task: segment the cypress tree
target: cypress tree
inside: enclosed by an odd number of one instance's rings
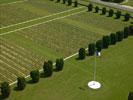
[[[106,48],[104,49],[108,48],[108,47],[110,43],[110,37],[108,36],[103,36],[103,48]]]
[[[80,60],[85,59],[86,55],[86,52],[84,48],[80,48],[79,51],[79,59],[82,59]]]
[[[125,21],[129,21],[130,17],[130,14],[126,13],[124,17],[125,19]]]
[[[1,84],[1,88],[0,86],[1,90],[1,94],[3,99],[8,98],[10,94],[11,90],[10,89],[9,83],[8,82],[4,82],[2,83]]]
[[[26,85],[26,81],[24,77],[18,77],[17,80],[17,87],[20,91],[21,90],[25,89]]]
[[[32,82],[35,83],[37,83],[39,81],[40,75],[39,70],[35,70],[30,72],[30,77],[32,78]]]
[[[95,45],[96,44],[92,43],[88,45],[88,53],[91,57],[92,56],[95,54]]]
[[[57,0],[57,2],[60,2],[60,0]]]
[[[109,11],[109,17],[112,17],[114,13],[114,11],[115,10],[111,9]]]
[[[107,11],[105,6],[104,8],[103,6],[102,10],[102,14],[105,15]]]
[[[128,100],[133,100],[133,92],[129,92]]]
[[[44,62],[43,69],[45,78],[46,77],[48,77],[52,75],[53,71],[53,66],[52,61],[46,61],[48,62]]]
[[[61,71],[62,70],[64,65],[64,61],[63,58],[59,58],[61,59],[56,59],[56,69],[57,71]]]
[[[74,7],[77,7],[78,6],[78,2],[79,1],[75,0],[74,5]]]
[[[118,37],[118,41],[122,41],[124,37],[124,32],[120,31],[116,32],[116,33]]]
[[[101,52],[100,51],[102,50],[103,46],[103,41],[102,40],[98,40],[96,43],[96,47],[97,51]]]
[[[72,5],[72,0],[67,0],[68,2],[68,6]]]
[[[118,20],[121,16],[121,11],[117,11],[116,13],[116,17]]]
[[[112,45],[116,44],[116,34],[112,33],[110,35],[110,42]]]
[[[130,25],[129,28],[129,35],[133,35],[133,25]]]
[[[99,7],[97,5],[95,8],[95,12],[98,13],[99,11]]]
[[[90,4],[88,6],[88,11],[92,11],[93,10],[93,6],[94,5]]]
[[[63,0],[63,4],[67,3],[66,2],[66,0]]]
[[[129,34],[129,27],[125,27],[124,30],[124,38],[127,38]]]

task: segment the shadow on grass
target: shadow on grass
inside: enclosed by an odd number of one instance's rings
[[[52,76],[49,76],[45,75],[42,71],[42,73],[40,73],[40,78],[48,78]]]
[[[19,88],[15,86],[13,89],[15,91],[23,91],[19,89],[17,89]]]
[[[5,100],[2,96],[1,94],[0,96],[0,100]]]
[[[81,87],[79,87],[77,88],[83,91],[85,91],[85,88]]]
[[[32,84],[37,84],[35,83],[31,80],[29,80],[25,83]]]
[[[59,72],[56,68],[52,70],[55,72]]]
[[[114,17],[114,19],[118,20],[119,19],[121,18]]]

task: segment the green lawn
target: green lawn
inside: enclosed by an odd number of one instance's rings
[[[42,68],[44,60],[48,60],[49,59],[55,61],[56,58],[62,57],[64,58],[71,55],[76,52],[82,47],[86,48],[90,42],[94,42],[99,39],[104,35],[108,35],[117,31],[122,30],[125,26],[129,26],[133,20],[132,18],[129,22],[123,21],[123,17],[120,19],[115,19],[115,16],[109,17],[92,12],[87,12],[84,7],[56,15],[28,22],[25,22],[34,19],[72,9],[74,9],[74,7],[67,6],[60,3],[56,3],[48,0],[31,0],[23,3],[2,6],[0,7],[1,13],[0,20],[0,51],[0,83],[3,81],[7,81],[11,83],[15,81],[18,76],[24,76],[29,75],[30,71],[34,69],[38,69]],[[55,73],[51,78],[43,79],[38,84],[34,85],[29,84],[25,91],[20,92],[14,90],[9,99],[12,100],[38,100],[36,99],[42,100],[45,98],[48,100],[86,100],[90,99],[99,100],[107,100],[107,96],[108,98],[115,97],[109,100],[124,100],[127,96],[130,89],[133,90],[131,86],[131,79],[132,73],[130,69],[132,58],[132,53],[131,51],[132,45],[128,43],[133,42],[131,37],[125,40],[121,43],[116,46],[114,46],[109,49],[104,51],[102,58],[98,59],[98,74],[97,78],[103,85],[102,90],[95,91],[89,90],[86,83],[92,79],[93,65],[93,57],[87,59],[83,61],[78,61],[72,58],[65,62],[65,68],[63,72]],[[123,54],[125,50],[129,50],[127,54]],[[1,34],[8,32],[10,34],[1,35]],[[76,13],[81,11],[85,11],[77,14]],[[23,22],[25,23],[20,24],[16,24]],[[7,28],[1,28],[5,26]],[[119,49],[122,52],[118,52]],[[125,84],[120,84],[123,82]],[[123,90],[123,92],[118,92]],[[119,77],[123,75],[123,77]],[[126,81],[130,81],[130,83]],[[117,59],[118,61],[114,60]]]
[[[11,2],[23,1],[21,0],[0,0],[0,4],[13,3]]]
[[[133,37],[129,37],[131,38],[126,39],[123,41],[114,46],[112,46],[108,49],[103,51],[102,54],[101,58],[97,58],[97,81],[101,82],[102,86],[102,88],[98,90],[92,90],[87,87],[87,83],[93,79],[93,75],[94,57],[87,57],[85,60],[81,61],[76,60],[77,57],[74,57],[66,61],[65,62],[64,70],[61,72],[55,72],[53,76],[45,79],[41,78],[40,82],[37,84],[28,84],[25,90],[23,91],[12,91],[12,93],[9,99],[10,100],[39,100],[45,100],[43,99],[50,100],[108,100],[106,99],[113,100],[127,100],[128,95],[129,91],[133,91],[132,83],[133,81],[133,70],[132,66],[133,66],[132,60],[133,54],[131,50],[133,47],[132,43],[133,41]]]
[[[69,12],[54,16],[30,22],[25,23],[20,25],[11,26],[7,28],[1,29],[0,34],[3,34],[3,32],[11,32],[9,33],[11,34],[2,35],[0,36],[1,46],[2,47],[0,47],[2,51],[0,57],[0,61],[1,65],[0,68],[0,72],[5,76],[1,76],[0,81],[0,82],[5,81],[9,81],[10,83],[14,81],[15,81],[17,76],[24,76],[28,75],[31,70],[36,69],[40,69],[43,65],[44,60],[50,59],[54,61],[55,61],[56,58],[61,57],[65,58],[66,57],[76,52],[77,52],[80,47],[87,47],[88,44],[95,41],[99,39],[104,35],[106,35],[123,29],[123,27],[130,25],[130,21],[128,22],[124,22],[122,18],[118,20],[116,19],[105,16],[91,12],[90,13],[85,11],[81,13],[61,19],[55,20],[52,19],[67,16],[76,12],[82,11],[86,8],[81,8],[76,10],[70,11]],[[19,14],[15,16],[11,16],[7,10],[3,11],[4,15],[0,17],[1,21],[1,25],[5,26],[8,25],[18,23],[21,21],[25,21],[29,18],[32,19],[33,15],[37,15],[38,13],[42,16],[45,17],[44,16],[55,13],[60,12],[65,10],[74,9],[73,7],[69,7],[62,4],[49,1],[50,0],[42,1],[43,0],[36,1],[32,0],[34,1],[28,1],[28,3],[23,3],[19,6],[15,4],[12,5],[13,9],[19,7],[20,7],[22,11],[21,14]],[[39,25],[19,30],[16,29],[18,29],[43,22],[49,21],[50,20],[54,20],[52,21],[47,23],[43,23]],[[33,11],[30,17],[26,15],[27,11]],[[14,15],[17,11],[17,10],[16,11],[12,11],[10,12]],[[49,8],[45,6],[48,2]],[[51,13],[46,13],[47,9]],[[35,18],[41,18],[36,16],[35,16]],[[40,10],[45,12],[41,13]],[[30,9],[33,8],[37,10]],[[29,6],[30,4],[30,8],[28,8]],[[18,8],[18,12],[20,11]],[[3,17],[6,16],[8,17]],[[18,31],[13,31],[16,30]]]
[[[125,5],[132,6],[133,8],[133,0],[128,0],[128,2],[124,3]]]

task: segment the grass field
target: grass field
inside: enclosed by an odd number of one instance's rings
[[[44,100],[44,99],[51,100],[101,100],[108,100],[106,99],[113,100],[127,100],[128,95],[129,91],[133,91],[132,81],[133,83],[133,70],[132,65],[133,67],[132,58],[133,54],[131,50],[133,48],[132,41],[133,43],[133,38],[131,37],[114,46],[112,46],[108,49],[103,51],[102,53],[102,57],[101,58],[97,58],[97,80],[102,83],[102,88],[98,90],[92,90],[87,87],[87,82],[91,80],[92,80],[93,74],[94,57],[89,57],[85,60],[81,61],[77,61],[76,58],[78,57],[74,57],[70,59],[65,62],[65,66],[63,71],[58,73],[54,73],[54,75],[50,78],[44,79],[42,78],[40,82],[37,84],[28,84],[27,88],[23,91],[19,92],[15,91],[14,90],[9,100],[37,100],[35,99]]]
[[[42,68],[44,60],[48,60],[49,59],[55,61],[56,58],[62,57],[64,58],[71,55],[76,52],[77,52],[80,47],[84,47],[86,48],[88,44],[95,41],[99,39],[103,36],[120,30],[124,27],[130,25],[133,20],[132,18],[129,22],[124,22],[123,18],[119,19],[119,20],[91,12],[87,12],[87,8],[83,7],[73,8],[75,7],[66,6],[60,3],[56,3],[48,0],[31,0],[19,3],[19,6],[17,3],[6,5],[0,5],[1,14],[0,17],[0,51],[1,49],[0,56],[0,83],[4,81],[8,81],[10,83],[14,82],[18,76],[27,76],[32,69],[38,69]],[[93,64],[93,58],[90,59],[89,64],[87,60],[82,62],[79,61],[75,61],[75,57],[66,62],[66,64],[63,73],[56,73],[51,78],[42,80],[37,86],[33,87],[29,85],[26,91],[25,96],[22,100],[26,99],[27,100],[34,98],[33,100],[38,99],[30,96],[32,95],[26,96],[33,89],[40,88],[44,88],[44,91],[40,92],[36,97],[40,96],[40,100],[44,99],[42,93],[47,91],[46,98],[49,100],[53,100],[54,97],[58,99],[63,98],[62,100],[72,100],[77,98],[79,100],[88,100],[88,98],[92,98],[93,94],[89,97],[84,97],[91,91],[87,89],[85,82],[91,79],[92,75],[92,66],[90,67],[81,68],[78,66],[88,66]],[[106,66],[110,63],[107,63],[103,68],[104,72],[99,75],[98,79],[105,84],[104,81],[107,81],[108,86],[99,94],[101,94],[107,91],[114,86],[119,84],[122,79],[118,80],[115,85],[111,85],[113,77],[106,75],[105,72],[107,71]],[[14,92],[11,97],[11,100],[16,100],[22,95],[18,92],[15,98],[16,93]],[[49,94],[51,90],[49,89],[52,85],[51,81],[56,84],[50,89],[55,89],[53,92],[55,95],[51,97]],[[71,84],[70,91],[69,88],[64,89],[67,84]],[[59,87],[63,88],[59,91],[59,94],[55,92]],[[128,41],[132,43],[132,38],[129,40],[125,40],[125,46]],[[121,68],[119,75],[123,74],[128,72],[123,72]],[[105,51],[105,54],[109,55],[113,58],[110,54],[109,51]],[[85,87],[85,93],[80,96],[81,91],[84,92]],[[39,91],[34,91],[35,94],[42,90],[37,90]],[[112,69],[111,70],[112,72],[115,67],[114,65]],[[76,73],[72,76],[69,72],[73,74],[74,72]],[[59,81],[60,85],[58,87],[57,84]],[[64,80],[69,81],[66,84]],[[125,65],[130,68],[130,63],[129,65]],[[104,65],[104,61],[100,66]],[[89,76],[88,80],[85,76]],[[75,80],[76,84],[72,84]],[[111,94],[107,94],[107,96],[111,96]],[[44,87],[40,84],[45,84]],[[123,95],[124,99],[127,96]],[[129,57],[126,54],[125,57]],[[117,47],[120,48],[125,48],[123,47]],[[106,78],[111,78],[111,80]],[[115,92],[118,93],[118,90]],[[7,1],[3,1],[3,3]],[[131,79],[129,76],[129,80]],[[47,82],[44,80],[48,80]],[[126,94],[127,90],[124,94]],[[123,62],[124,60],[120,61]],[[79,87],[76,86],[79,85]],[[68,92],[68,94],[65,93]]]
[[[128,5],[133,7],[133,0],[128,0],[128,2],[123,4]]]
[[[13,2],[19,1],[21,0],[9,0],[11,1],[7,0],[1,0],[0,3],[1,4]]]

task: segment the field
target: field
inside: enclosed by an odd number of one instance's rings
[[[131,50],[133,48],[132,41],[133,43],[133,38],[129,37],[131,38],[125,40],[121,43],[119,43],[115,46],[111,46],[108,50],[104,50],[102,53],[102,57],[101,58],[97,58],[97,80],[102,83],[102,88],[98,90],[93,90],[89,89],[87,85],[88,81],[92,80],[93,76],[93,71],[94,59],[93,57],[89,57],[85,60],[84,61],[80,61],[74,60],[78,57],[74,57],[70,59],[65,62],[65,66],[63,71],[58,73],[54,73],[54,75],[50,78],[44,79],[42,78],[38,84],[28,84],[28,85],[25,90],[20,92],[16,91],[13,91],[12,95],[10,96],[9,100],[37,100],[35,99],[42,100],[46,99],[49,100],[99,100],[108,100],[106,99],[113,100],[127,100],[128,95],[129,91],[133,91],[132,81],[133,83],[133,70],[132,65],[133,67],[132,58],[133,54]]]
[[[128,0],[128,2],[124,3],[125,5],[132,6],[133,8],[133,0]]]
[[[86,48],[89,43],[94,42],[99,39],[104,35],[105,35],[121,30],[126,26],[130,25],[133,19],[128,22],[123,21],[123,18],[119,19],[112,18],[91,12],[87,12],[87,8],[80,6],[76,8],[58,3],[53,2],[49,0],[30,0],[25,2],[4,5],[0,5],[1,16],[0,17],[0,53],[0,83],[4,81],[8,81],[10,83],[14,82],[18,76],[27,76],[31,70],[36,69],[41,69],[43,65],[44,61],[49,59],[55,61],[55,59],[61,57],[65,58],[77,52],[80,47]],[[92,67],[83,67],[86,66],[93,65],[93,58],[89,58],[81,62],[76,60],[73,58],[66,62],[64,71],[60,73],[55,73],[51,78],[45,79],[41,79],[40,83],[34,86],[30,85],[28,87],[23,94],[25,98],[21,98],[21,93],[13,92],[10,100],[20,99],[25,100],[33,99],[34,100],[39,99],[34,97],[40,97],[40,100],[47,97],[47,100],[53,100],[54,98],[64,100],[87,100],[95,95],[96,91],[89,96],[86,95],[92,91],[87,89],[86,84],[87,80],[91,80],[92,74]],[[98,100],[98,95],[103,93],[108,92],[106,96],[109,97],[112,95],[116,96],[116,98],[120,98],[118,95],[118,97],[109,90],[111,89],[118,94],[118,89],[112,89],[114,87],[120,84],[120,83],[124,77],[130,82],[132,77],[127,78],[132,73],[128,73],[130,67],[133,63],[129,63],[131,59],[131,51],[126,55],[124,57],[120,62],[125,61],[125,66],[121,63],[118,67],[112,64],[114,57],[110,55],[109,50],[105,51],[105,56],[101,59],[103,60],[109,56],[108,63],[101,62],[100,66],[104,66],[98,70],[99,75],[97,79],[104,83],[105,87],[102,91],[99,92],[95,100]],[[114,68],[127,66],[126,72],[120,69],[120,73],[115,75],[121,76],[123,73],[126,74],[122,79],[122,76],[115,84],[111,84],[112,80],[117,81],[114,78],[114,76],[106,74],[106,70],[108,74],[110,69],[106,69],[107,65],[111,70],[111,74]],[[119,44],[117,48],[122,48],[121,54],[126,50],[131,49],[131,45],[125,45],[132,41],[132,37],[128,40],[125,40],[124,44]],[[129,87],[126,91],[122,93],[122,100],[127,96],[128,89],[132,88],[131,87],[129,82],[123,85],[120,89],[124,90],[127,84]],[[38,95],[33,96],[29,95],[30,91]],[[117,56],[120,59],[122,55],[120,56],[116,52],[115,60]],[[9,2],[3,0],[1,4]],[[127,56],[129,59],[127,62],[125,60]],[[50,93],[56,94],[51,97]],[[59,93],[55,92],[60,88]],[[111,50],[113,52],[112,50],[117,50],[112,47]],[[66,87],[68,83],[70,87]],[[37,94],[39,90],[41,93]],[[107,98],[101,97],[105,100]],[[40,89],[44,88],[44,90],[40,90]],[[113,94],[108,94],[110,92]],[[80,97],[80,92],[82,94]],[[55,85],[51,84],[54,83]]]

